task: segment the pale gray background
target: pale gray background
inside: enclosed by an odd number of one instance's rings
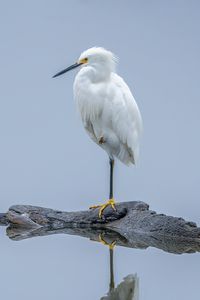
[[[63,1],[21,0],[17,1],[0,1],[0,80],[1,84],[0,95],[0,211],[6,211],[10,205],[20,203],[45,206],[65,210],[74,210],[85,209],[92,204],[100,203],[108,197],[108,167],[106,154],[89,139],[83,129],[73,101],[72,86],[76,71],[69,73],[58,79],[51,79],[52,75],[75,62],[82,51],[92,46],[102,46],[111,50],[120,58],[118,71],[129,85],[139,105],[144,123],[144,133],[142,141],[140,161],[137,167],[128,168],[120,163],[116,163],[115,184],[115,196],[118,201],[141,200],[148,202],[152,209],[168,214],[181,216],[199,222],[200,195],[199,178],[200,158],[199,119],[200,105],[199,70],[200,36],[199,32],[200,20],[200,4],[199,0],[141,1]],[[22,280],[37,280],[38,290],[34,291],[32,297],[40,290],[49,299],[55,299],[54,295],[59,295],[60,299],[69,299],[64,293],[64,289],[69,289],[68,293],[80,293],[82,284],[88,293],[85,297],[78,295],[82,299],[98,299],[106,291],[107,283],[103,281],[108,267],[99,268],[105,261],[105,256],[96,254],[104,247],[94,244],[88,249],[89,242],[77,238],[53,237],[15,243],[8,241],[2,230],[3,255],[1,269],[10,277],[8,258],[13,260],[12,271],[18,276],[20,268],[24,276]],[[182,289],[185,280],[194,293],[196,274],[199,268],[195,256],[172,257],[153,249],[147,252],[136,251],[118,248],[119,258],[118,272],[119,280],[129,273],[137,271],[142,283],[143,291],[143,299],[188,299],[191,291]],[[61,273],[56,285],[54,277],[44,280],[51,268],[56,269]],[[33,259],[32,273],[27,277],[21,265],[23,259],[28,266]],[[20,294],[19,282],[13,281],[10,293]],[[172,283],[170,296],[160,295]],[[94,274],[99,274],[93,285],[95,291],[89,293]],[[177,295],[173,284],[177,285],[175,275],[179,276]],[[185,268],[190,274],[191,281],[186,280]],[[88,283],[81,283],[81,278],[88,277]],[[4,282],[5,295],[10,299],[7,288]],[[157,264],[153,259],[166,258]],[[175,266],[178,273],[167,267]],[[89,274],[82,274],[86,266]],[[150,261],[153,266],[145,266]],[[27,282],[27,294],[30,287]],[[40,286],[41,281],[47,286]],[[66,267],[62,264],[66,259]],[[165,271],[161,268],[163,262]],[[76,279],[77,272],[80,278]]]

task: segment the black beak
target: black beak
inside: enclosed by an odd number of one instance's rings
[[[81,65],[83,64],[81,63],[76,63],[63,70],[53,76],[52,78],[54,78],[63,74],[75,68],[80,66]]]

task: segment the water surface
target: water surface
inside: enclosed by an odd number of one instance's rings
[[[97,242],[84,238],[62,234],[15,241],[10,240],[5,234],[5,227],[0,227],[1,245],[1,297],[5,299],[32,299],[38,298],[43,299],[100,299],[108,293],[110,286],[110,260],[109,247]],[[199,294],[199,280],[200,276],[199,263],[199,254],[186,254],[178,255],[172,254],[153,248],[147,248],[146,250],[133,249],[117,246],[113,249],[114,275],[115,288],[127,275],[136,273],[139,280],[139,300],[153,299],[155,300],[180,299],[184,300],[197,298]]]

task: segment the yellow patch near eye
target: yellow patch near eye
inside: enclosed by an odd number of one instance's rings
[[[80,63],[84,64],[88,62],[88,58],[84,58],[80,60],[79,63]]]

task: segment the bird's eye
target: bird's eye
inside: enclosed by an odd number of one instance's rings
[[[80,60],[80,63],[84,64],[88,62],[88,58],[84,58]]]

